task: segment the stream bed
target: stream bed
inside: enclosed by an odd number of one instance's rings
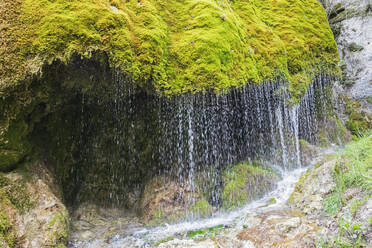
[[[308,167],[304,167],[288,171],[281,171],[282,175],[282,179],[277,185],[276,189],[258,200],[249,203],[242,208],[229,212],[217,212],[212,217],[191,221],[187,221],[174,224],[166,224],[156,227],[144,227],[135,216],[120,217],[118,210],[111,210],[107,209],[101,210],[94,210],[91,218],[87,215],[77,221],[73,221],[72,226],[72,231],[69,240],[69,247],[84,247],[88,248],[109,247],[115,248],[124,247],[256,247],[248,240],[244,241],[244,237],[237,238],[243,233],[259,223],[264,226],[265,221],[270,220],[266,227],[270,229],[273,223],[283,225],[278,230],[289,228],[293,225],[297,225],[300,219],[299,214],[288,208],[286,203],[301,175],[306,171]],[[261,235],[265,235],[265,230],[257,230]],[[254,229],[249,232],[254,234]],[[299,222],[304,223],[303,219]]]

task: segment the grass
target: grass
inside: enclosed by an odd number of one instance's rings
[[[57,0],[53,1],[45,0],[3,0],[6,14],[1,17],[6,25],[0,37],[4,43],[0,48],[0,57],[6,58],[0,69],[2,86],[19,78],[24,74],[37,70],[43,63],[50,62],[58,58],[66,62],[75,53],[88,58],[95,49],[107,52],[111,67],[127,72],[141,86],[152,85],[159,93],[174,94],[203,91],[212,89],[218,92],[231,87],[240,87],[249,81],[257,83],[279,77],[289,81],[291,91],[296,99],[304,93],[312,77],[321,71],[327,70],[331,74],[337,73],[338,54],[336,45],[323,8],[317,0],[249,0],[220,1],[212,0],[156,0],[127,0],[73,0],[69,1]],[[115,6],[119,11],[112,11],[109,6]]]
[[[361,247],[365,247],[366,243],[364,239],[363,233],[365,229],[365,223],[359,223],[359,221],[368,220],[367,226],[371,224],[372,216],[368,216],[362,217],[362,220],[354,218],[360,206],[364,204],[367,200],[371,198],[372,192],[372,129],[359,134],[355,140],[349,143],[337,153],[336,162],[333,173],[335,178],[336,185],[332,193],[324,200],[323,205],[324,212],[329,216],[333,218],[337,216],[338,226],[337,233],[331,238],[322,239],[317,246],[322,248],[331,247],[341,247],[346,248]],[[362,191],[355,199],[351,200],[349,196],[345,196],[345,192],[351,188],[356,188]]]
[[[327,214],[334,217],[342,207],[347,203],[344,194],[347,189],[356,187],[361,188],[367,197],[371,197],[372,191],[372,131],[370,130],[360,134],[358,139],[349,143],[338,153],[337,160],[334,170],[334,174],[336,181],[336,187],[332,193],[324,202],[324,209]],[[356,212],[357,207],[363,203],[363,201],[352,203],[352,211]]]

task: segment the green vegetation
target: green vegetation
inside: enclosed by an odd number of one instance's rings
[[[363,229],[362,224],[358,223],[353,217],[357,212],[359,207],[365,203],[372,195],[372,129],[365,132],[356,140],[349,143],[337,154],[336,163],[334,169],[334,174],[336,181],[336,186],[331,194],[324,200],[323,205],[324,212],[331,217],[337,216],[344,207],[348,205],[348,212],[338,219],[338,230],[337,234],[333,239],[322,242],[321,247],[364,247],[364,242],[362,233]],[[350,202],[349,197],[345,194],[347,190],[352,188],[362,190],[358,197]],[[371,216],[367,216],[366,219],[371,220]]]
[[[165,243],[174,239],[176,237],[174,236],[169,236],[169,237],[162,239],[156,242],[154,246],[157,247],[161,244],[164,243]]]
[[[372,192],[372,131],[368,131],[357,140],[349,143],[339,152],[334,170],[334,175],[336,179],[336,186],[333,192],[324,202],[324,211],[331,216],[336,215],[341,208],[346,204],[346,200],[344,194],[348,188],[356,187],[360,187],[367,196],[371,196]],[[355,208],[359,204],[351,204],[355,205],[352,211],[356,212]]]
[[[350,214],[345,218],[340,218],[338,221],[338,231],[336,235],[336,237],[331,240],[323,240],[316,246],[318,247],[327,248],[336,247],[345,248],[366,247],[364,242],[363,241],[363,235],[362,230],[363,232],[361,225],[358,223],[352,223]]]
[[[12,230],[13,228],[7,216],[0,210],[0,245],[5,243],[8,246],[12,248],[15,244],[15,238]]]
[[[349,44],[348,47],[349,51],[353,52],[357,52],[362,50],[364,49],[363,46],[359,45],[354,42],[353,42]]]
[[[217,233],[224,229],[226,227],[222,224],[219,225],[207,228],[191,231],[187,233],[187,237],[198,241],[208,239],[206,238],[213,239],[216,233]]]
[[[193,213],[197,214],[197,215],[205,217],[211,215],[213,211],[213,209],[212,207],[206,199],[203,198],[197,202],[192,206],[191,205],[190,211]]]
[[[38,69],[46,62],[50,62],[58,58],[67,63],[74,53],[88,58],[97,50],[104,51],[108,56],[110,66],[127,73],[142,87],[154,87],[157,91],[169,94],[203,91],[210,89],[218,91],[231,87],[238,87],[250,81],[259,83],[265,80],[279,77],[289,80],[295,99],[303,94],[312,77],[322,70],[332,74],[338,73],[337,66],[338,60],[337,49],[323,7],[315,0],[270,0],[266,1],[254,0],[249,1],[184,0],[180,1],[128,0],[72,0],[67,2],[62,0],[19,0],[15,1],[3,0],[6,14],[1,15],[6,27],[1,37],[0,58],[4,58],[0,67],[2,87]]]
[[[213,90],[220,92],[231,87],[240,87],[249,82],[258,83],[278,77],[288,81],[295,101],[304,93],[312,77],[322,71],[337,75],[338,53],[325,12],[317,0],[249,0],[222,1],[212,0],[159,0],[70,0],[2,0],[0,12],[1,27],[0,38],[0,130],[0,171],[9,171],[25,159],[33,147],[27,143],[26,138],[41,118],[65,103],[78,91],[85,92],[92,88],[101,96],[108,94],[109,88],[104,86],[109,76],[98,79],[97,85],[92,86],[91,73],[76,73],[76,63],[88,64],[93,61],[103,70],[110,68],[124,73],[143,89],[168,95]],[[71,153],[63,152],[65,157]]]
[[[255,166],[249,163],[240,163],[226,170],[223,175],[223,184],[224,184],[222,193],[223,209],[230,209],[236,207],[240,207],[244,205],[244,204],[261,196],[275,185],[275,182],[279,179],[277,175],[272,171],[261,167]]]
[[[59,212],[55,214],[55,215],[52,219],[48,224],[46,228],[48,230],[53,230],[50,235],[49,238],[49,242],[56,244],[57,247],[64,247],[63,243],[64,243],[67,238],[69,230],[68,221],[64,215]]]
[[[299,180],[295,186],[294,190],[290,197],[289,196],[288,202],[293,203],[294,203],[295,195],[297,193],[301,193],[301,189],[302,189],[305,182],[307,178],[311,175],[312,171],[311,169],[308,169],[304,174],[303,173],[299,179]]]
[[[30,197],[27,193],[26,190],[26,184],[24,180],[23,179],[19,179],[15,181],[14,182],[4,176],[3,173],[0,173],[0,196],[9,200],[10,204],[12,205],[18,210],[22,212],[28,210],[32,205]]]
[[[268,204],[276,204],[277,202],[276,198],[273,197],[268,200]]]
[[[359,133],[364,132],[367,130],[372,128],[372,116],[364,111],[360,110],[361,104],[358,102],[344,95],[342,96],[341,96],[345,104],[345,109],[348,116],[348,118],[346,122],[346,127],[351,131],[353,135],[359,135]]]

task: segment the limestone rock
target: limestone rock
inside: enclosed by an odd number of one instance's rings
[[[209,204],[203,197],[199,189],[187,184],[182,184],[178,181],[165,176],[157,177],[151,180],[146,186],[141,199],[140,209],[141,209],[143,218],[147,223],[154,224],[158,224],[164,221],[171,222],[179,220],[189,216],[205,216],[212,213],[212,208]]]
[[[353,99],[361,102],[363,108],[372,111],[372,104],[371,100],[372,94],[372,22],[372,5],[371,1],[365,0],[323,0],[322,2],[328,14],[330,24],[335,36],[341,60],[341,67],[343,71],[344,83],[350,86],[346,91],[347,95]]]
[[[334,179],[331,172],[335,164],[334,160],[325,163],[321,166],[317,168],[308,171],[301,177],[299,182],[296,186],[294,191],[291,196],[289,200],[294,205],[302,210],[307,214],[308,214],[322,210],[322,203],[324,196],[332,191],[335,186]]]
[[[31,172],[23,173],[14,172],[0,175],[1,179],[0,188],[0,195],[2,199],[0,206],[0,212],[2,216],[9,220],[9,232],[6,239],[7,243],[1,247],[22,247],[26,248],[41,247],[54,247],[59,245],[63,246],[66,241],[68,233],[69,217],[67,209],[48,184],[44,178],[52,177],[42,164],[37,164],[33,169],[43,167],[42,171],[46,174],[37,176]],[[0,242],[3,242],[1,238]]]

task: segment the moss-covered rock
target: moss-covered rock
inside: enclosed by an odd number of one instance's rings
[[[50,171],[49,173],[43,164],[33,165],[32,170],[26,170],[3,174],[0,174],[0,247],[64,247],[67,238],[69,225],[69,219],[67,210],[48,185],[46,178],[50,178]]]
[[[78,92],[103,97],[110,94],[112,74],[118,71],[144,90],[168,95],[209,90],[221,91],[231,87],[239,87],[249,82],[261,82],[279,77],[289,82],[295,101],[304,93],[313,76],[324,70],[334,75],[338,59],[336,46],[323,9],[316,0],[306,1],[301,0],[239,1],[192,0],[182,1],[127,1],[117,0],[77,1],[19,0],[15,1],[3,0],[1,4],[0,17],[2,22],[0,38],[0,126],[0,170],[5,171],[11,170],[29,154],[33,147],[27,142],[27,137],[41,118],[57,109],[71,99]]]
[[[354,135],[358,135],[363,132],[372,128],[372,115],[368,112],[363,111],[361,108],[361,104],[358,102],[350,98],[345,95],[342,95],[341,97],[345,105],[345,111],[347,115],[346,126],[351,132]]]
[[[166,222],[175,222],[190,217],[204,217],[209,215],[212,213],[213,209],[207,200],[203,197],[203,193],[198,187],[194,187],[188,183],[182,183],[167,176],[159,176],[149,181],[146,185],[140,201],[140,211],[144,222],[150,225],[157,225]]]
[[[276,183],[280,178],[275,172],[270,169],[266,169],[262,167],[256,166],[249,163],[240,163],[226,170],[223,175],[223,180],[222,205],[223,209],[230,209],[236,207],[241,207],[246,203],[253,200],[258,198],[264,194],[271,190],[275,187]]]
[[[1,38],[3,44],[0,48],[0,54],[3,59],[1,69],[1,84],[2,88],[16,79],[40,70],[42,64],[59,58],[65,61],[69,60],[72,54],[77,53],[84,57],[90,57],[92,51],[101,50],[107,54],[112,68],[116,67],[127,73],[139,84],[145,86],[149,81],[157,90],[171,94],[189,91],[220,90],[234,86],[239,86],[251,81],[257,82],[278,77],[284,78],[291,82],[291,88],[295,95],[303,94],[313,75],[323,69],[332,73],[338,61],[337,50],[325,13],[320,3],[315,0],[225,1],[204,0],[160,1],[147,0],[143,1],[100,0],[92,1],[72,1],[24,0],[12,1],[4,0],[3,8],[7,14],[2,15],[4,26]]]

